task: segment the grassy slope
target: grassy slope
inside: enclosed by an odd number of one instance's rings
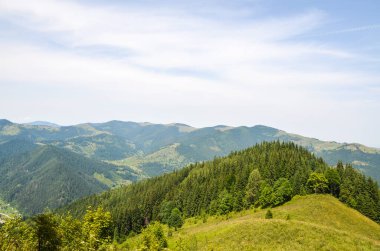
[[[169,237],[169,248],[175,250],[183,250],[178,247],[182,246],[185,250],[380,250],[380,226],[353,209],[349,208],[334,198],[328,195],[311,195],[307,196],[296,197],[291,201],[282,206],[272,209],[274,218],[270,220],[264,219],[266,210],[260,210],[256,212],[250,210],[228,216],[210,217],[205,224],[201,220],[191,219],[187,220],[183,228]],[[138,241],[139,235],[126,242],[133,250]],[[288,214],[291,220],[286,219]]]

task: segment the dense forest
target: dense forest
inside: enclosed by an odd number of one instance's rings
[[[7,177],[0,180],[0,198],[9,203],[17,207],[22,214],[27,215],[31,215],[43,212],[46,207],[53,209],[60,207],[69,203],[76,199],[92,194],[101,192],[115,185],[119,180],[123,182],[127,180],[133,181],[136,180],[134,173],[130,169],[123,168],[123,172],[119,172],[118,166],[87,158],[62,148],[48,145],[39,145],[28,141],[20,140],[12,140],[0,145],[0,177]]]
[[[375,221],[380,222],[380,195],[377,183],[360,173],[349,165],[344,165],[340,162],[332,169],[322,159],[316,157],[305,149],[292,143],[264,142],[248,149],[232,153],[228,156],[190,165],[178,171],[105,192],[99,195],[90,196],[58,210],[56,214],[41,214],[25,222],[21,221],[16,224],[23,224],[24,228],[30,228],[28,240],[36,246],[50,244],[54,241],[46,241],[46,238],[56,238],[56,247],[67,248],[70,238],[74,238],[80,245],[90,245],[94,250],[104,245],[111,245],[112,240],[121,242],[129,235],[142,232],[149,235],[144,228],[148,226],[155,236],[160,236],[160,224],[149,224],[157,221],[176,229],[181,227],[184,219],[192,216],[207,217],[207,215],[221,215],[254,207],[269,208],[278,206],[290,200],[293,196],[314,193],[329,193]],[[1,228],[0,238],[7,240],[4,236],[13,229],[10,222]],[[44,233],[46,226],[56,226],[54,237]],[[94,231],[94,239],[88,236],[88,231]],[[20,237],[22,241],[16,242],[24,243],[24,237]],[[73,233],[71,237],[67,233]]]
[[[142,228],[150,222],[156,220],[164,222],[170,217],[171,211],[177,208],[184,218],[204,214],[223,214],[233,211],[237,211],[254,206],[261,207],[271,207],[279,205],[291,199],[294,195],[312,193],[330,193],[355,209],[374,220],[380,223],[380,200],[378,186],[376,182],[360,173],[349,165],[344,166],[340,161],[335,169],[330,167],[321,159],[315,156],[303,148],[292,143],[264,142],[248,149],[231,153],[228,157],[216,158],[212,161],[196,163],[188,166],[181,170],[158,177],[142,181],[135,184],[88,197],[80,200],[59,211],[62,212],[70,211],[74,215],[78,217],[84,214],[88,206],[96,207],[100,206],[111,212],[113,225],[120,236],[125,236],[132,232],[140,232]]]

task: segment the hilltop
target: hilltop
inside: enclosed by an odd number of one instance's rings
[[[159,220],[165,222],[167,213],[176,207],[181,211],[183,217],[187,218],[207,214],[213,215],[239,211],[251,206],[271,207],[280,205],[296,195],[318,192],[318,193],[329,192],[342,201],[376,221],[380,221],[380,198],[378,186],[373,180],[364,176],[348,165],[344,167],[340,162],[337,168],[331,168],[320,158],[316,157],[305,149],[292,143],[265,142],[253,147],[210,161],[193,164],[175,172],[146,180],[81,199],[59,210],[62,213],[68,211],[79,217],[84,215],[89,205],[93,208],[100,207],[111,212],[113,223],[119,234],[123,236],[128,235],[131,231],[138,232],[149,222]],[[309,181],[312,177],[317,183],[316,189],[311,189]]]
[[[173,232],[173,236],[168,238],[169,250],[380,250],[380,225],[348,207],[335,198],[329,195],[308,195],[306,196],[297,196],[284,205],[271,209],[274,219],[265,219],[266,210],[248,210],[226,216],[209,217],[205,220],[199,217],[188,219],[179,231]],[[140,235],[126,241],[122,246],[134,251],[142,241]]]
[[[32,121],[34,122],[25,123],[25,125],[41,126],[56,127],[60,127],[60,125],[53,123],[45,121]]]

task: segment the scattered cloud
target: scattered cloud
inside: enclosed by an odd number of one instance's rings
[[[312,122],[342,119],[341,125],[354,120],[345,117],[345,110],[351,109],[350,116],[362,118],[364,114],[357,107],[365,110],[374,106],[362,100],[374,100],[372,95],[364,94],[379,86],[380,75],[358,66],[368,59],[357,51],[316,39],[301,39],[328,26],[329,12],[316,8],[306,8],[301,12],[270,16],[257,15],[261,8],[253,0],[240,5],[210,4],[195,4],[200,11],[168,5],[159,8],[148,1],[139,4],[128,2],[117,2],[96,4],[88,2],[48,0],[0,0],[0,23],[11,27],[0,32],[0,87],[3,93],[0,102],[2,108],[12,103],[12,110],[1,111],[0,116],[19,118],[31,115],[46,120],[52,120],[62,124],[79,122],[83,119],[96,121],[114,119],[136,120],[158,122],[185,122],[198,126],[214,124],[267,124],[301,133],[305,131],[313,137],[313,124],[305,125],[312,111],[315,117]],[[379,24],[338,30],[333,33],[345,33],[378,29]],[[359,88],[363,94],[358,96],[343,90],[347,88],[355,93]],[[326,130],[322,137],[331,133]],[[327,111],[337,112],[338,116]]]
[[[349,33],[356,32],[369,31],[373,30],[380,29],[380,24],[371,24],[373,25],[368,25],[356,27],[344,29],[334,31],[330,32],[325,33],[327,34],[334,34]]]

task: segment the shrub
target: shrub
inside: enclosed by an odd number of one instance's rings
[[[175,228],[176,231],[178,227],[179,228],[182,227],[183,223],[184,223],[182,218],[181,213],[178,208],[174,208],[172,211],[168,221],[168,225]]]
[[[272,219],[273,218],[273,214],[272,214],[271,210],[267,210],[265,217],[265,219]]]
[[[142,231],[142,241],[140,245],[140,250],[148,251],[149,250],[162,250],[168,247],[167,239],[164,233],[164,231],[162,226],[159,222],[155,222],[151,224],[148,227]]]

